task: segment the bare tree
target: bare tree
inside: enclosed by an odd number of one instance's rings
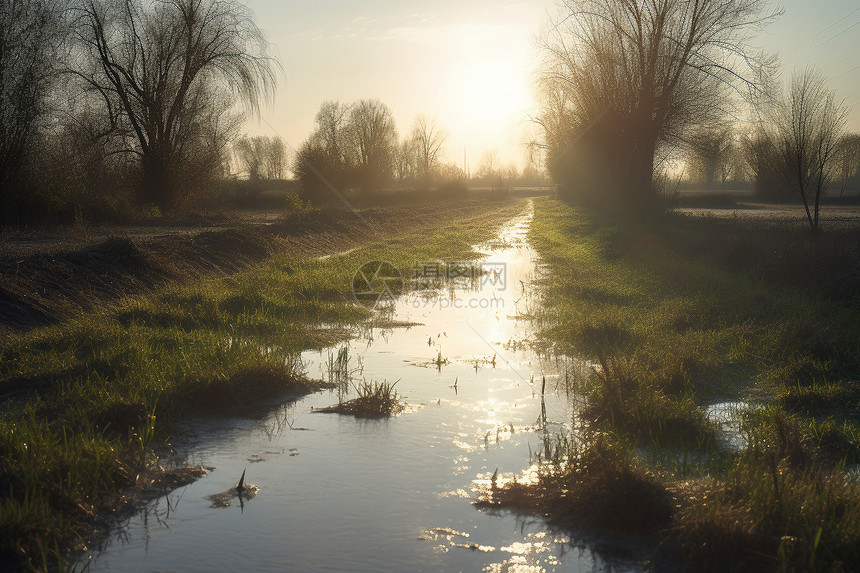
[[[333,202],[336,196],[328,186],[338,189],[332,182],[332,178],[337,174],[333,166],[329,164],[327,155],[323,147],[309,138],[299,148],[294,158],[292,170],[302,189],[304,196],[316,205]]]
[[[488,180],[500,177],[501,163],[498,151],[494,149],[485,152],[482,156],[476,175],[479,179]]]
[[[860,172],[860,134],[854,133],[844,136],[840,142],[838,158],[837,162],[838,168],[838,177],[840,188],[840,197],[844,196],[849,181]]]
[[[534,140],[529,140],[524,144],[525,154],[525,163],[522,173],[522,182],[524,186],[537,186],[546,184],[546,176],[542,169],[540,162],[540,149]]]
[[[745,71],[752,62],[760,61],[750,43],[755,31],[776,13],[763,16],[767,0],[564,0],[562,17],[553,25],[543,44],[546,57],[540,78],[547,105],[539,121],[546,130],[550,171],[565,194],[645,216],[660,208],[653,182],[656,151],[661,144],[680,141],[690,127],[725,113],[724,97],[729,86],[749,84]]]
[[[461,166],[455,163],[444,163],[439,165],[439,176],[441,181],[444,186],[455,187],[465,191],[465,186],[467,178],[465,171]]]
[[[331,200],[335,197],[332,188],[340,192],[345,188],[356,186],[365,192],[375,191],[391,179],[401,158],[396,127],[390,108],[381,101],[373,99],[360,101],[348,106],[335,101],[323,101],[316,117],[316,126],[309,138],[299,149],[293,168],[305,191],[316,202]]]
[[[376,191],[392,176],[395,153],[398,137],[393,115],[389,107],[378,99],[360,100],[350,108],[348,131],[350,135],[358,185],[366,192]]]
[[[312,136],[325,152],[331,165],[343,170],[349,165],[350,144],[347,126],[350,110],[349,106],[334,100],[323,101],[315,118],[316,127]]]
[[[418,177],[428,184],[432,179],[439,160],[439,155],[447,137],[446,133],[437,126],[435,121],[424,116],[418,116],[414,123],[411,136],[418,162]]]
[[[276,136],[268,137],[262,136],[244,137],[236,141],[233,145],[233,153],[242,171],[248,175],[249,180],[273,180],[282,179],[285,171],[287,162],[286,147],[282,139]]]
[[[772,172],[788,186],[800,194],[811,229],[816,232],[820,229],[819,220],[820,204],[836,175],[840,142],[847,121],[848,111],[844,104],[836,99],[835,92],[827,87],[825,78],[822,74],[810,68],[792,77],[787,94],[769,102],[769,109],[765,111],[763,129],[770,132],[769,138],[775,147],[770,155]]]
[[[347,181],[352,156],[351,147],[352,143],[348,124],[350,107],[337,101],[328,100],[322,103],[315,117],[315,129],[299,149],[293,162],[293,171],[300,182],[306,196],[316,204],[323,204],[336,200],[336,195],[331,189],[341,190]]]
[[[122,153],[123,142],[120,138],[104,137],[104,119],[100,109],[88,99],[80,98],[56,115],[55,125],[43,136],[38,155],[34,160],[40,177],[39,186],[40,192],[51,201],[58,215],[68,217],[73,214],[76,223],[96,221],[114,217],[128,210],[132,204],[133,194],[126,184],[129,167],[129,155]]]
[[[775,150],[772,135],[759,126],[751,133],[745,134],[741,139],[741,147],[749,176],[753,183],[754,191],[757,196],[768,199],[780,199],[787,192],[773,170],[775,163],[774,158]]]
[[[282,138],[272,136],[268,142],[265,156],[264,167],[265,177],[269,180],[279,180],[284,179],[286,172],[288,160],[287,148]]]
[[[145,0],[83,0],[80,9],[82,17],[78,33],[83,59],[93,64],[89,68],[82,67],[75,72],[102,98],[113,128],[127,131],[136,143],[135,152],[140,156],[142,171],[142,197],[163,207],[177,206],[185,197],[179,183],[183,157],[201,145],[202,126],[214,102],[241,100],[252,113],[258,111],[260,103],[273,94],[277,64],[267,53],[267,42],[244,5],[235,0],[165,0],[153,3]]]
[[[483,154],[476,174],[477,178],[482,181],[484,185],[488,185],[495,189],[502,187],[505,180],[515,179],[518,175],[516,167],[512,165],[505,166],[502,163],[497,150],[493,149]]]
[[[178,139],[180,143],[176,148],[177,154],[174,165],[178,167],[171,179],[178,194],[177,201],[198,202],[212,198],[215,194],[217,183],[229,175],[230,143],[237,137],[244,122],[243,114],[232,111],[235,100],[230,94],[222,90],[199,90],[193,107],[197,112],[188,116]]]
[[[27,186],[26,173],[29,162],[28,152],[35,141],[38,124],[45,114],[50,87],[58,71],[58,56],[56,46],[62,41],[62,8],[48,0],[4,0],[0,5],[0,210],[7,219],[16,204],[24,199],[23,188]]]
[[[413,183],[418,173],[418,156],[416,142],[413,137],[409,137],[402,140],[397,146],[394,161],[394,174],[398,184],[402,186],[407,183]]]
[[[246,173],[250,181],[256,181],[262,178],[265,150],[265,138],[261,136],[259,137],[242,137],[233,144],[233,152],[239,164],[241,172]]]
[[[728,177],[732,158],[732,153],[734,146],[732,127],[719,126],[721,127],[704,126],[694,131],[688,139],[687,147],[688,151],[688,165],[690,178],[703,184],[709,190],[718,179],[723,184]]]

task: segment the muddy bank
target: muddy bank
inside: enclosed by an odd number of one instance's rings
[[[463,201],[430,206],[371,208],[356,213],[339,209],[290,213],[269,223],[251,224],[197,232],[182,231],[174,234],[136,238],[117,236],[72,250],[53,252],[47,248],[41,251],[30,248],[27,255],[0,255],[0,331],[25,331],[36,327],[59,323],[83,312],[92,311],[126,296],[150,291],[171,281],[192,281],[234,273],[266,259],[277,252],[289,252],[298,256],[319,256],[348,249],[369,241],[382,241],[405,232],[424,227],[431,228],[439,222],[451,223],[458,219],[486,212],[488,208],[487,202]],[[515,202],[493,204],[492,208],[501,207],[503,211],[520,209]],[[3,249],[11,252],[15,246],[7,244]]]

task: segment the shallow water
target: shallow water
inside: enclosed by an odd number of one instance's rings
[[[540,266],[526,239],[531,213],[507,223],[496,241],[478,247],[486,273],[459,286],[412,292],[397,299],[380,321],[413,325],[363,330],[348,344],[353,381],[397,381],[396,391],[405,396],[410,408],[396,418],[376,422],[311,411],[338,402],[335,392],[316,394],[272,411],[264,420],[232,419],[194,421],[190,434],[173,446],[189,453],[189,462],[216,467],[210,475],[149,505],[146,510],[115,529],[103,548],[88,555],[91,571],[580,571],[640,569],[635,562],[600,553],[593,539],[589,544],[548,528],[541,519],[475,509],[478,488],[498,467],[500,475],[519,472],[530,465],[530,452],[541,448],[541,382],[546,376],[546,427],[550,431],[568,427],[576,402],[560,389],[559,360],[540,356],[528,345],[533,325],[523,317],[536,302],[529,286]],[[232,487],[247,467],[246,481],[260,488],[255,498],[215,505],[209,497]],[[326,379],[339,347],[301,355],[308,376]]]
[[[711,404],[705,408],[705,416],[717,425],[718,431],[718,442],[720,446],[735,451],[741,451],[747,447],[747,438],[742,429],[743,415],[753,407],[750,403],[743,401],[730,401]]]

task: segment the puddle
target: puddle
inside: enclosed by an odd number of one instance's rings
[[[710,405],[705,408],[705,416],[717,425],[718,431],[717,438],[720,446],[736,451],[740,451],[746,448],[747,444],[746,436],[741,427],[743,415],[753,407],[749,403],[742,401],[729,401]]]
[[[351,416],[311,413],[339,401],[337,391],[312,395],[278,409],[262,421],[242,419],[196,421],[193,433],[173,446],[189,453],[189,461],[216,467],[208,476],[154,503],[115,532],[102,548],[91,553],[90,571],[200,571],[229,570],[270,571],[611,571],[642,570],[641,564],[605,558],[585,544],[551,530],[542,519],[503,512],[478,511],[473,505],[482,478],[530,466],[530,453],[541,448],[541,427],[569,428],[576,406],[564,389],[568,377],[557,370],[565,362],[539,355],[530,344],[535,326],[525,318],[537,302],[530,286],[540,268],[526,239],[531,213],[509,222],[494,241],[477,247],[490,271],[457,286],[406,294],[395,301],[392,309],[346,346],[304,353],[300,358],[309,376],[328,379],[335,364],[355,382],[397,382],[397,391],[409,406],[408,413],[389,419],[358,419]],[[247,504],[233,497],[229,506],[212,509],[212,494],[231,492],[243,470],[261,493]],[[540,387],[545,376],[547,392],[542,404]]]

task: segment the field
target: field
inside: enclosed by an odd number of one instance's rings
[[[109,516],[136,504],[148,492],[183,483],[158,462],[160,454],[168,453],[172,424],[195,414],[260,415],[272,405],[325,387],[325,383],[306,379],[294,360],[299,350],[329,346],[347,335],[344,327],[364,321],[370,313],[351,299],[352,271],[366,261],[381,258],[406,266],[416,261],[448,257],[459,260],[474,257],[470,246],[487,238],[498,223],[522,211],[522,202],[456,202],[435,207],[372,209],[355,214],[313,211],[294,214],[268,225],[137,242],[118,238],[70,253],[28,255],[17,265],[40,271],[15,274],[16,258],[4,259],[3,289],[26,302],[18,307],[4,306],[14,312],[0,343],[0,393],[3,397],[0,440],[0,560],[23,568],[42,569],[62,563],[69,551],[79,550],[94,528],[105,527]],[[28,309],[39,309],[39,320],[32,319]],[[21,295],[36,288],[38,298]]]
[[[559,352],[584,358],[595,364],[593,372],[579,377],[577,389],[588,397],[576,435],[552,437],[536,460],[539,470],[531,486],[515,483],[493,489],[487,503],[543,513],[556,523],[638,531],[652,549],[652,565],[659,570],[672,564],[695,570],[855,570],[860,564],[860,492],[854,468],[860,459],[860,322],[858,254],[860,239],[855,226],[816,237],[779,217],[768,217],[766,226],[758,220],[671,214],[660,228],[619,227],[596,215],[548,200],[538,203],[531,239],[549,267],[542,284],[546,303],[541,316],[544,341]],[[732,404],[728,416],[714,416],[710,405]],[[722,426],[738,428],[728,441]]]
[[[564,374],[572,397],[585,398],[569,433],[546,434],[529,480],[493,484],[479,505],[540,514],[561,529],[590,529],[639,540],[655,569],[677,567],[698,570],[853,570],[860,564],[860,492],[855,475],[860,456],[860,257],[860,240],[853,208],[826,213],[839,220],[817,235],[805,232],[796,211],[755,209],[755,216],[735,215],[732,210],[678,210],[655,226],[619,225],[603,216],[544,197],[536,200],[528,238],[545,266],[533,285],[543,303],[533,311],[539,334],[530,344],[586,366]],[[328,347],[347,338],[371,313],[352,299],[352,270],[369,260],[385,260],[406,268],[417,260],[474,260],[473,244],[492,238],[498,225],[523,212],[523,200],[507,199],[365,209],[359,212],[306,210],[241,218],[201,228],[138,228],[121,237],[93,232],[76,243],[7,236],[9,248],[0,263],[3,332],[0,342],[0,393],[4,400],[0,429],[0,558],[21,568],[38,570],[65,565],[93,535],[145,501],[202,476],[208,469],[170,462],[170,438],[178,421],[197,415],[262,417],[274,406],[331,386],[331,381],[308,380],[295,358],[303,349]],[[371,418],[388,417],[404,408],[393,384],[359,386],[357,399],[318,410]]]

